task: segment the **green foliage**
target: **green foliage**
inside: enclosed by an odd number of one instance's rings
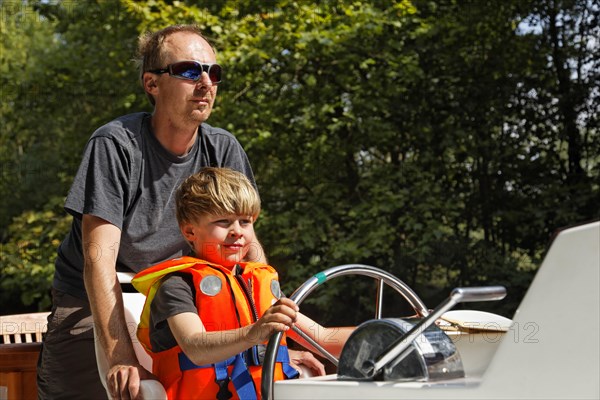
[[[2,184],[0,186],[0,226],[6,227],[13,216],[32,205],[31,198],[39,196],[39,192],[32,192],[27,190],[44,180],[40,178],[45,168],[32,153],[36,153],[44,148],[44,140],[39,140],[31,131],[35,129],[42,131],[39,125],[32,125],[31,110],[38,106],[35,102],[41,82],[47,81],[43,66],[39,62],[48,56],[57,47],[53,35],[54,25],[40,20],[32,8],[21,2],[1,2],[0,36],[0,91],[1,95],[0,110],[0,160]]]
[[[35,311],[42,311],[48,309],[51,303],[50,292],[54,270],[54,260],[58,246],[67,233],[70,223],[70,219],[62,208],[63,198],[56,197],[49,200],[43,209],[38,211],[27,211],[14,218],[8,229],[9,241],[3,244],[0,253],[0,304],[9,309],[27,309]]]
[[[122,2],[125,9],[131,17],[138,22],[137,28],[140,32],[153,31],[175,24],[195,24],[199,26],[208,37],[221,32],[221,26],[218,18],[206,9],[197,7],[196,5],[190,5],[185,2],[175,1],[151,0],[141,1],[123,0]]]
[[[132,61],[136,44],[136,21],[127,16],[118,2],[106,2],[2,2],[2,90],[0,159],[3,179],[0,188],[0,225],[5,227],[11,219],[22,211],[41,208],[50,196],[65,196],[82,153],[83,146],[93,131],[101,124],[119,114],[136,111],[145,106],[145,98],[138,88],[135,67]]]
[[[3,312],[19,307],[18,300],[22,301],[22,306],[43,309],[49,306],[47,289],[52,275],[57,245],[65,232],[62,223],[63,210],[57,212],[55,198],[64,198],[80,159],[85,142],[97,127],[118,115],[139,110],[146,106],[145,97],[138,88],[135,67],[132,61],[136,44],[137,22],[125,13],[118,2],[11,2],[0,2],[2,21],[1,78],[2,101],[0,105],[0,160],[2,171],[0,186],[0,237],[3,251],[2,292]],[[48,231],[33,233],[23,221],[36,220],[38,231],[46,222]],[[36,241],[30,235],[43,234],[48,235]]]

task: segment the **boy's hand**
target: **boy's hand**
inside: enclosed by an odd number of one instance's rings
[[[249,338],[257,344],[262,343],[270,338],[273,333],[280,332],[284,332],[290,329],[296,320],[299,309],[297,305],[293,301],[288,298],[281,298],[267,310],[261,318],[255,323],[253,325],[249,333]]]

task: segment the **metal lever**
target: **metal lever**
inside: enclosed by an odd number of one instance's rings
[[[292,330],[314,347],[326,358],[337,367],[339,362],[337,358],[336,358],[324,348],[317,342],[296,326],[292,326]]]
[[[411,351],[410,344],[420,335],[433,323],[447,311],[459,303],[464,302],[493,301],[503,299],[506,295],[506,288],[502,286],[491,286],[489,287],[457,288],[452,291],[448,299],[443,302],[431,313],[395,342],[381,355],[373,362],[368,360],[362,367],[362,371],[365,377],[373,378],[386,366],[391,363],[391,367],[395,366],[403,360]]]

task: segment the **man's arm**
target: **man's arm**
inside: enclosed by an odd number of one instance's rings
[[[116,274],[116,265],[121,233],[120,229],[100,218],[90,215],[83,215],[82,224],[82,236],[84,259],[84,279],[95,326],[95,332],[105,353],[109,368],[106,379],[109,390],[113,398],[136,398],[139,393],[140,379],[153,378],[139,363],[134,351],[125,320],[122,293]]]

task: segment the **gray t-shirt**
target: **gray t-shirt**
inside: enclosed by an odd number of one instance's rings
[[[180,233],[175,214],[175,191],[183,180],[205,166],[228,167],[244,173],[256,187],[248,158],[237,139],[228,131],[205,124],[200,125],[198,138],[192,149],[186,156],[178,157],[164,149],[152,133],[149,113],[135,113],[118,118],[99,128],[88,141],[80,166],[66,200],[65,209],[74,217],[71,230],[59,247],[53,284],[55,288],[81,298],[86,297],[83,279],[83,258],[81,238],[81,220],[83,214],[91,214],[107,221],[121,229],[121,239],[118,250],[117,268],[137,272],[165,260],[189,254],[190,249]]]
[[[163,278],[151,304],[150,321],[150,343],[154,352],[160,352],[171,348],[178,345],[168,325],[167,319],[178,314],[186,312],[190,312],[198,314],[198,310],[195,305],[195,299],[196,295],[192,275],[185,273],[172,273]]]

